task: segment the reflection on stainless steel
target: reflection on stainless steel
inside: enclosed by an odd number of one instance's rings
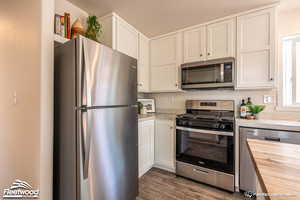
[[[125,105],[131,104],[136,101],[135,97],[137,96],[137,89],[136,81],[137,83],[136,69],[137,63],[136,59],[133,59],[109,48],[102,45],[94,45],[95,42],[90,40],[83,40],[84,52],[84,59],[85,63],[84,68],[86,75],[86,81],[88,101],[86,105],[89,106]],[[96,94],[102,94],[100,95],[94,95]]]
[[[90,188],[91,200],[105,199],[110,200],[118,200],[122,199],[127,200],[132,200],[137,196],[138,175],[137,146],[138,144],[136,118],[136,108],[115,108],[95,110],[89,110],[88,112],[90,117],[91,143],[90,150],[89,187]]]
[[[137,73],[136,68],[137,60],[80,36],[80,37],[56,48],[55,53],[55,115],[54,192],[54,200],[134,200],[138,192],[138,179],[137,112],[136,104],[137,100]]]

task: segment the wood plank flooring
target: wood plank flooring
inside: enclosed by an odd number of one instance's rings
[[[139,196],[136,200],[243,200],[248,199],[239,193],[232,193],[221,190],[202,184],[197,183],[180,177],[176,177],[175,174],[170,173],[156,168],[153,168],[143,176],[140,178],[139,191]]]

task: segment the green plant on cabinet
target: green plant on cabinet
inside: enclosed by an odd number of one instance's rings
[[[101,36],[102,32],[102,26],[98,21],[97,17],[95,16],[89,16],[87,19],[87,27],[88,25],[85,35],[86,37],[92,40],[99,42],[99,37]]]

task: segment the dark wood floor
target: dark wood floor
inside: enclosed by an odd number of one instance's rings
[[[143,176],[140,178],[139,191],[139,196],[136,200],[242,200],[246,199],[242,195],[238,193],[234,193],[234,194],[221,190],[202,184],[197,183],[183,178],[177,177],[173,174],[156,168],[153,168]]]

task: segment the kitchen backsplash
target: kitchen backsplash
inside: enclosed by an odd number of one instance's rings
[[[181,113],[185,112],[185,101],[189,99],[197,100],[234,100],[236,107],[236,111],[239,111],[239,106],[242,99],[247,99],[247,97],[251,97],[252,104],[264,105],[263,101],[264,95],[268,95],[272,97],[273,102],[270,104],[266,104],[266,108],[261,114],[261,118],[289,120],[293,119],[300,120],[300,112],[280,112],[276,110],[276,105],[277,97],[276,90],[250,90],[244,91],[222,90],[199,90],[197,91],[191,91],[175,93],[158,93],[144,94],[144,98],[154,98],[156,105],[156,111],[163,113]],[[240,112],[236,112],[237,116]]]

